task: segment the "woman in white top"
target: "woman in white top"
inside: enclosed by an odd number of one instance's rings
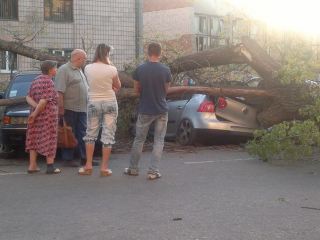
[[[87,126],[86,135],[84,138],[86,145],[86,165],[78,170],[79,175],[92,175],[92,164],[95,142],[98,138],[99,132],[102,126],[101,136],[100,140],[103,144],[102,153],[102,161],[100,167],[100,176],[109,176],[113,173],[109,168],[108,164],[112,146],[115,142],[115,135],[118,112],[118,107],[115,92],[120,89],[121,85],[116,67],[112,66],[109,59],[110,47],[105,44],[99,44],[95,52],[93,63],[86,66],[84,71],[88,81],[89,90],[88,93],[87,121]]]

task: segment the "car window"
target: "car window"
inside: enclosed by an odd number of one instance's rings
[[[194,94],[192,93],[184,93],[181,97],[180,101],[181,100],[190,100]]]
[[[7,98],[22,97],[26,96],[28,92],[33,79],[37,76],[39,75],[37,74],[31,74],[29,75],[19,75],[15,77],[12,81],[12,83],[9,88],[7,92]]]
[[[178,101],[185,100],[189,101],[193,96],[195,94],[191,93],[184,93],[181,95],[175,95],[167,96],[167,101],[169,102]]]

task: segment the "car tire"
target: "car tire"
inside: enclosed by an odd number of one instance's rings
[[[135,125],[131,125],[133,126],[130,126],[128,132],[129,130],[129,136],[131,137],[135,137],[136,133],[136,129]]]
[[[196,137],[196,132],[191,121],[188,119],[183,119],[180,123],[177,132],[177,139],[176,137],[177,142],[181,145],[189,145],[193,144]]]
[[[10,145],[4,144],[0,144],[0,158],[5,158],[5,159],[9,158],[13,158],[15,156],[15,152],[14,149],[9,146]]]

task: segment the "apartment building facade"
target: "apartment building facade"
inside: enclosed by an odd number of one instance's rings
[[[7,40],[23,39],[25,45],[35,48],[48,51],[56,55],[69,56],[72,49],[79,48],[83,48],[87,51],[89,59],[92,59],[95,48],[99,43],[105,43],[110,45],[114,48],[112,56],[113,63],[122,70],[123,64],[137,57],[141,51],[140,36],[142,32],[142,0],[45,0],[0,0],[0,38]],[[0,78],[5,79],[12,68],[15,70],[28,70],[37,68],[39,64],[35,60],[21,56],[5,51],[0,51]]]
[[[160,1],[154,0],[145,0],[143,9],[144,27],[144,37],[146,40],[159,38],[171,43],[175,43],[187,52],[203,51],[203,50],[240,42],[241,35],[251,35],[256,34],[254,26],[246,17],[227,1],[223,0],[164,0]]]

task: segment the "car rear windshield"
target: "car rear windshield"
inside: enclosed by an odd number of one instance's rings
[[[8,90],[7,97],[10,98],[19,97],[23,97],[27,95],[33,79],[36,79],[34,78],[40,74],[29,74],[27,75],[19,75],[14,78],[12,82],[11,86]]]

